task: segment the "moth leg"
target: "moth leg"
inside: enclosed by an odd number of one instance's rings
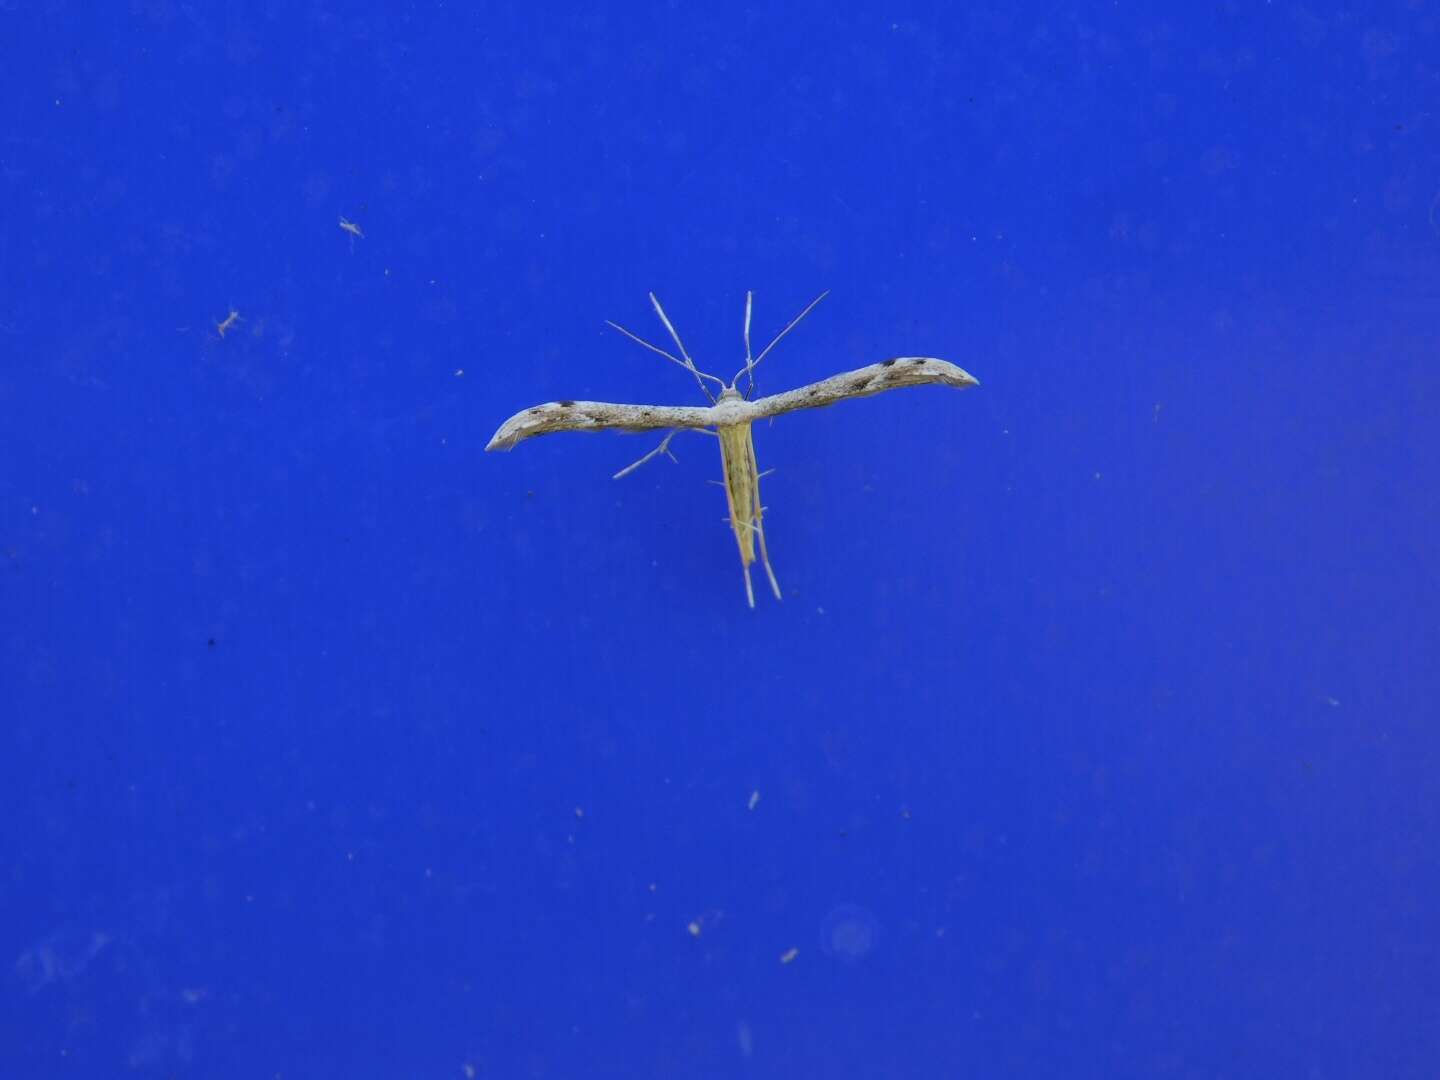
[[[742,560],[742,568],[744,576],[748,605],[752,610],[755,605],[749,565]]]
[[[754,452],[753,442],[750,444],[750,459],[751,471],[756,475],[753,487],[752,527],[758,535],[760,557],[776,599],[783,600],[782,594],[768,556],[768,551],[763,526],[763,518],[764,508],[760,501],[759,478],[765,474],[759,474]]]
[[[777,600],[783,600],[780,588],[770,562],[761,518],[757,515],[755,522],[755,527],[758,534],[760,557],[767,575],[774,594]]]
[[[758,536],[760,557],[774,594],[777,600],[784,600],[775,574],[769,561],[762,521],[758,517],[752,521],[744,524],[744,528]],[[746,577],[747,593],[750,599],[750,606],[754,607],[750,581],[749,565],[742,563]],[[728,518],[724,523],[729,524]]]
[[[658,455],[663,453],[674,462],[678,461],[669,449],[669,444],[675,435],[683,431],[694,431],[714,435],[718,434],[706,428],[677,428],[669,430],[658,446],[638,460],[613,475],[611,479],[619,479],[629,474],[648,461]]]
[[[657,447],[628,466],[613,475],[611,479],[619,479],[629,474],[651,459],[662,453],[674,462],[678,461],[669,450],[669,443],[681,429],[671,429],[665,436]]]

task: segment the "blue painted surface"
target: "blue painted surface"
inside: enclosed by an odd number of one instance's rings
[[[193,7],[162,4],[9,11],[0,136],[0,1075],[7,1077],[1430,1077],[1440,1056],[1436,555],[1440,313],[1440,17],[1426,4],[1197,6],[1166,14],[1054,4],[750,9],[612,7],[580,16],[549,4]],[[693,380],[605,328],[606,318],[658,339],[645,292],[656,289],[702,368],[737,368],[744,292],[755,289],[760,339],[827,287],[833,294],[761,367],[763,393],[899,354],[937,354],[977,374],[980,390],[903,390],[757,428],[770,546],[786,597],[746,609],[713,446],[695,437],[620,483],[608,476],[653,444],[630,436],[559,436],[487,456],[483,444],[511,411],[557,397],[691,404]]]

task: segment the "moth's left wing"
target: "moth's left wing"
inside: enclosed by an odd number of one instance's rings
[[[640,405],[585,401],[560,401],[541,404],[518,413],[504,422],[486,446],[486,450],[509,450],[525,439],[555,432],[613,430],[632,432],[684,428],[705,428],[714,423],[710,408]]]
[[[943,360],[921,357],[900,357],[864,367],[786,392],[761,398],[749,403],[748,413],[755,419],[770,417],[801,409],[827,406],[848,398],[866,396],[901,387],[935,384],[963,388],[979,385],[977,379],[958,367]]]

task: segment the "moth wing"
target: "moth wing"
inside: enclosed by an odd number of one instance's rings
[[[711,410],[703,407],[635,405],[585,401],[557,401],[538,405],[515,414],[504,422],[486,446],[486,451],[509,450],[525,439],[557,432],[615,430],[633,432],[682,428],[703,428],[712,425]]]
[[[902,387],[926,385],[943,385],[958,388],[966,388],[979,385],[978,380],[954,364],[934,358],[920,357],[899,357],[840,374],[793,390],[755,400],[748,411],[755,418],[771,417],[802,409],[824,407],[848,398],[867,396]]]

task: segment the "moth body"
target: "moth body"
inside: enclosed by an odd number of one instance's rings
[[[750,568],[755,561],[758,541],[761,559],[777,600],[783,598],[768,557],[763,528],[763,508],[760,501],[758,469],[753,444],[752,425],[748,422],[718,426],[724,482],[731,526],[738,545],[749,606],[755,607]]]

